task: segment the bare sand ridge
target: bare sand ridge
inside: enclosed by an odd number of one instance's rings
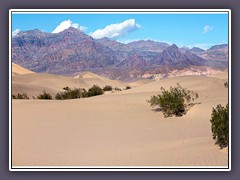
[[[12,75],[27,74],[28,74],[35,73],[18,65],[14,63],[12,63]]]
[[[89,98],[59,101],[55,100],[13,100],[12,105],[12,160],[14,166],[227,166],[228,162],[228,155],[227,150],[220,150],[218,146],[214,145],[212,138],[210,120],[212,108],[219,104],[226,105],[228,98],[227,88],[223,85],[227,78],[227,72],[224,79],[222,74],[221,78],[201,76],[186,76],[166,79],[144,83],[138,82],[132,89]],[[199,92],[200,98],[196,101],[200,103],[194,106],[182,117],[176,117],[164,118],[161,112],[154,112],[146,101],[153,95],[158,94],[161,86],[168,88],[175,85],[179,83],[185,88]],[[43,85],[62,88],[62,84],[70,83],[69,86],[78,82],[90,83],[98,84],[105,83],[105,79],[100,78],[91,73],[85,73],[70,81],[67,77],[57,77],[53,75],[42,75],[48,77],[42,79],[33,74],[17,79],[13,79],[13,83],[25,84],[21,81],[29,82],[31,86],[38,87]],[[109,80],[113,83],[120,86],[117,81]]]
[[[87,89],[93,86],[94,85],[100,85],[98,86],[103,87],[106,85],[110,85],[114,87],[123,88],[128,84],[120,81],[114,81],[97,75],[89,72],[86,72],[82,73],[75,77],[68,77],[50,74],[32,73],[26,69],[23,68],[13,63],[12,68],[13,66],[12,86],[12,92],[13,94],[22,93],[27,93],[27,94],[30,98],[39,94],[44,90],[54,96],[57,92],[62,91],[63,87],[67,86],[71,88],[83,88]]]

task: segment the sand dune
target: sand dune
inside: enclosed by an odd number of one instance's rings
[[[214,77],[222,79],[228,79],[228,72],[221,72],[223,73],[219,73],[211,75],[210,77]]]
[[[228,160],[228,155],[226,150],[220,150],[218,146],[214,145],[212,138],[210,120],[212,108],[219,104],[225,105],[228,100],[227,90],[223,84],[225,80],[221,78],[201,76],[184,76],[139,84],[131,89],[115,93],[106,94],[101,96],[81,99],[59,101],[55,100],[50,101],[44,100],[13,100],[12,117],[12,158],[14,166],[96,166],[227,166]],[[184,87],[195,91],[199,93],[200,97],[197,101],[200,103],[192,107],[184,117],[176,117],[164,118],[161,112],[153,112],[146,100],[153,95],[158,93],[161,86],[167,87],[176,85],[176,83],[180,83]],[[85,83],[89,82],[97,84],[106,83],[105,79],[99,78],[90,73],[85,73],[76,78],[71,81],[62,77],[58,78],[66,83],[78,83],[80,78]],[[33,84],[38,82],[51,83],[56,76],[42,75],[49,78],[38,79],[31,82],[31,78],[25,81]],[[14,79],[20,83],[24,78]],[[62,84],[59,81],[59,89]]]
[[[152,82],[156,81],[152,79],[142,79],[137,81],[131,82],[129,82],[128,85],[132,87],[137,87],[142,85],[147,84],[151,82]]]
[[[22,67],[14,63],[12,63],[12,75],[27,74],[28,74],[35,73]]]
[[[26,92],[30,97],[33,96],[37,95],[43,91],[44,90],[45,90],[53,95],[57,93],[58,91],[62,91],[62,88],[68,86],[72,88],[72,87],[76,87],[87,88],[88,86],[84,81],[78,80],[71,77],[67,77],[54,75],[50,74],[43,74],[35,73],[33,74],[26,74],[15,76],[12,77],[12,87],[13,91],[12,92],[13,94]]]
[[[75,78],[83,81],[90,86],[95,85],[99,85],[97,86],[103,87],[107,85],[112,85],[110,86],[122,88],[126,87],[127,83],[121,82],[123,81],[115,80],[111,80],[100,76],[90,72],[84,72],[82,73],[81,73],[77,76]]]
[[[12,76],[12,92],[13,94],[22,93],[27,93],[30,98],[37,95],[43,91],[44,90],[54,96],[57,92],[62,91],[62,88],[67,86],[71,88],[83,88],[87,89],[93,86],[94,85],[100,85],[98,86],[103,87],[106,85],[110,85],[114,87],[124,88],[127,84],[123,82],[119,81],[116,81],[104,78],[97,75],[89,72],[85,72],[80,74],[76,77],[68,77],[50,74],[33,73],[29,74],[30,73],[21,74],[16,70],[18,69],[13,69],[14,74],[18,73],[18,75]],[[22,71],[20,72],[24,72],[26,71]]]

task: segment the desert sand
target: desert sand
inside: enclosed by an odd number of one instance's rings
[[[228,166],[228,155],[227,150],[221,150],[218,146],[214,144],[212,137],[210,120],[212,108],[219,104],[225,105],[228,101],[228,91],[223,85],[227,78],[227,73],[215,77],[199,76],[185,76],[153,81],[142,81],[131,83],[132,89],[119,92],[110,93],[99,96],[87,98],[70,100],[12,100],[12,158],[13,166],[196,166]],[[119,86],[124,87],[126,83],[106,79],[90,73],[84,73],[75,78],[58,76],[54,75],[32,73],[32,74],[13,75],[13,93],[20,89],[33,95],[43,87],[53,93],[65,86],[89,87],[91,84]],[[161,86],[168,88],[180,83],[182,87],[195,91],[199,93],[200,98],[196,100],[197,104],[190,109],[187,114],[181,117],[174,117],[164,118],[162,112],[154,112],[147,101],[151,96],[160,92]]]
[[[28,70],[23,68],[19,66],[17,66],[21,68],[14,68],[15,66],[13,63],[12,78],[12,94],[23,93],[27,93],[30,99],[32,96],[36,96],[35,97],[39,94],[43,92],[43,90],[44,90],[49,93],[53,96],[58,92],[63,91],[63,88],[67,86],[71,88],[83,88],[87,89],[93,86],[93,85],[97,85],[103,88],[106,85],[110,85],[113,87],[117,87],[122,89],[126,87],[127,83],[126,83],[119,81],[112,80],[99,76],[90,72],[86,72],[82,73],[75,77],[69,77],[57,75],[50,74],[36,73],[30,73],[31,71],[28,72]]]
[[[18,65],[14,63],[12,63],[12,76],[17,75],[26,74],[28,74],[35,73]]]

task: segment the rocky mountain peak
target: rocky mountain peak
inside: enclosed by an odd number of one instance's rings
[[[206,64],[206,57],[209,57],[214,60],[219,60],[219,57],[224,57],[221,59],[226,59],[225,54],[228,54],[228,48],[224,48],[213,51],[206,51],[194,54],[185,47],[186,51],[180,50],[176,44],[170,46],[166,43],[151,41],[153,40],[142,40],[124,44],[108,38],[95,39],[76,28],[71,27],[59,33],[49,33],[43,32],[37,29],[21,32],[16,36],[12,38],[12,61],[35,72],[42,72],[65,75],[71,75],[84,71],[100,72],[103,73],[109,71],[109,76],[116,78],[119,76],[125,77],[125,74],[131,74],[132,70],[140,72],[157,67],[185,68],[189,66],[201,66],[210,64],[215,66],[216,62],[213,62]],[[218,46],[214,48],[225,47],[223,46]],[[204,54],[208,53],[207,56]]]
[[[205,50],[202,49],[197,47],[194,47],[189,50],[192,52],[196,52],[197,53],[205,51]]]
[[[68,33],[66,32],[73,33],[83,33],[83,32],[73,27],[69,27],[69,28],[64,30],[64,31],[61,32],[64,33]]]
[[[34,30],[22,31],[17,34],[18,37],[23,36],[31,36],[38,37],[42,36],[46,34],[50,34],[49,33],[45,33],[41,31],[38,29],[32,29]]]
[[[208,50],[215,50],[222,49],[228,47],[228,44],[218,44],[220,45],[215,45],[209,48]]]
[[[175,44],[174,44],[167,48],[168,51],[177,50],[179,50],[178,46]]]

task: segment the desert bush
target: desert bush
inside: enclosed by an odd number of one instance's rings
[[[102,95],[104,93],[103,89],[102,89],[98,86],[97,85],[93,85],[88,91],[87,93],[87,97],[95,96],[100,95]]]
[[[125,90],[126,89],[127,90],[132,88],[130,86],[126,86]]]
[[[65,87],[63,88],[64,92],[59,92],[55,95],[55,99],[59,100],[68,99],[73,99],[85,97],[86,91],[85,89],[76,88],[72,89],[68,87]]]
[[[113,88],[117,91],[123,91],[119,88],[117,87]]]
[[[53,99],[51,95],[52,94],[47,93],[44,89],[43,92],[43,93],[38,95],[37,98],[38,99],[46,99],[50,100]]]
[[[28,95],[25,93],[21,94],[19,93],[16,95],[12,95],[12,99],[29,99]]]
[[[211,123],[212,135],[214,140],[216,140],[216,144],[220,146],[220,148],[223,148],[228,146],[229,134],[229,125],[228,108],[228,103],[225,108],[219,104],[216,108],[213,108],[210,121]]]
[[[152,96],[150,100],[146,101],[153,107],[158,106],[159,108],[154,110],[161,110],[166,118],[167,117],[174,115],[177,116],[181,116],[185,114],[190,107],[194,105],[192,102],[199,97],[198,93],[182,88],[178,83],[176,87],[170,87],[170,91],[166,90],[162,87],[161,88],[161,94],[156,95]]]
[[[112,91],[112,86],[108,85],[107,84],[104,88],[103,86],[103,91]]]
[[[225,82],[224,85],[224,87],[228,88],[228,82]]]

